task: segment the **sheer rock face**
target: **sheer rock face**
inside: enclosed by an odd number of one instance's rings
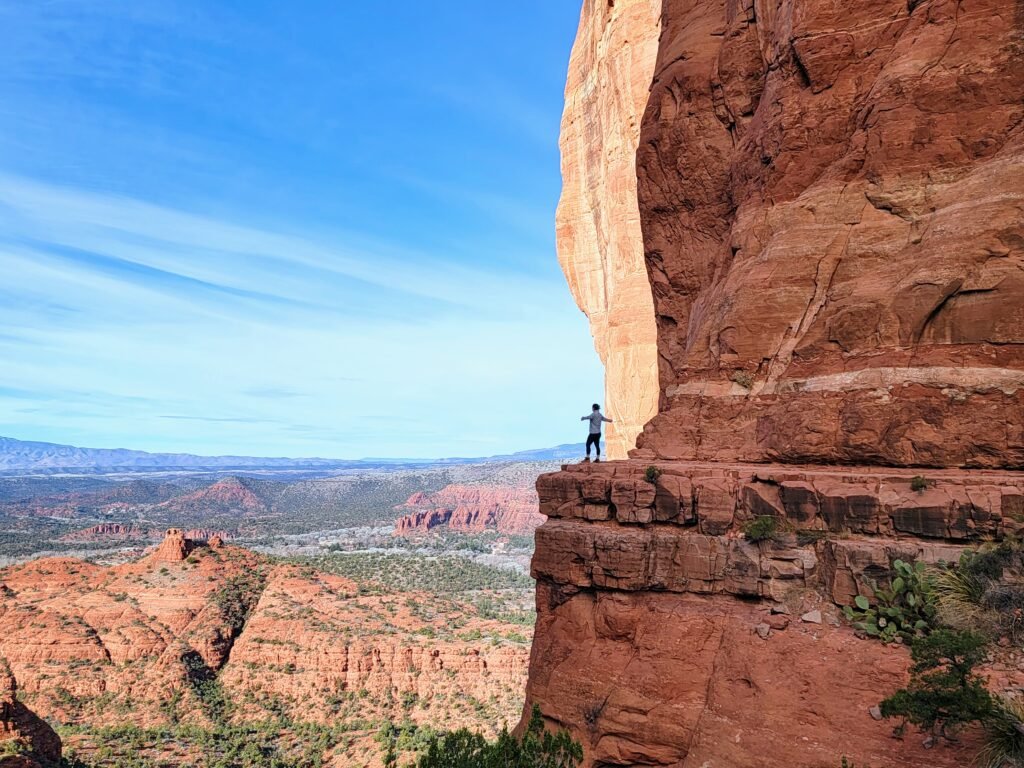
[[[657,51],[660,0],[586,0],[570,62],[561,137],[563,191],[557,214],[557,241],[559,258],[576,301],[589,318],[597,350],[606,368],[605,411],[614,421],[607,433],[607,452],[610,458],[625,458],[645,423],[656,413],[658,396],[656,331],[650,285],[644,263],[636,189],[635,158],[642,114],[646,105]]]
[[[872,0],[866,3],[742,0],[665,0],[658,63],[637,156],[639,206],[658,326],[661,411],[640,440],[645,455],[689,459],[1024,468],[1024,112],[1024,12],[1015,0]]]
[[[894,560],[953,561],[965,546],[1023,532],[1024,442],[1024,5],[1014,0],[662,0],[657,59],[636,155],[638,207],[656,331],[660,402],[627,461],[565,468],[538,481],[542,525],[533,562],[538,614],[527,693],[552,725],[568,728],[584,745],[588,766],[808,768],[849,763],[917,768],[967,765],[972,751],[971,734],[958,746],[924,751],[919,738],[891,739],[892,723],[874,721],[868,709],[908,681],[908,651],[857,638],[839,613],[874,581],[888,579]],[[579,179],[600,179],[585,159],[596,156],[613,169],[617,125],[591,113],[623,114],[600,100],[618,92],[616,48],[597,49],[594,32],[624,4],[586,2],[569,85],[567,115],[590,115],[587,152],[568,153],[566,200],[580,201]],[[598,278],[633,264],[595,235],[568,263]],[[764,515],[779,520],[780,536],[758,543],[746,539],[743,523]],[[594,281],[607,317],[648,317]],[[998,691],[1024,681],[1019,659],[988,670]],[[591,313],[598,349],[615,349],[615,324]],[[594,81],[592,113],[571,101],[586,73]],[[629,230],[597,209],[596,220],[626,238]],[[609,363],[609,385],[631,374]],[[561,246],[573,242],[561,225]]]

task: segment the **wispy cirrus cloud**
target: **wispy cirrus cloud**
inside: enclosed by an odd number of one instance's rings
[[[200,0],[0,2],[0,315],[0,434],[78,444],[235,454],[308,455],[314,441],[319,455],[471,455],[564,442],[561,415],[600,392],[601,380],[583,318],[575,309],[555,264],[551,217],[559,183],[555,139],[564,64],[578,13],[545,0],[525,0],[513,9],[468,0],[429,6],[415,0],[341,6],[328,0],[288,6],[270,3],[234,7]],[[532,39],[531,57],[524,63],[520,39]],[[387,36],[389,56],[380,56],[380,35]]]

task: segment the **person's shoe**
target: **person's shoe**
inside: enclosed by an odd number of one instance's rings
[[[590,462],[590,458],[591,457],[587,456],[581,461],[584,463],[588,463]]]
[[[601,458],[599,456],[595,459],[595,463],[600,462],[601,462]]]

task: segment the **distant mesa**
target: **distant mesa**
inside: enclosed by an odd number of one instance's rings
[[[509,487],[497,485],[458,485],[452,484],[435,493],[418,492],[410,497],[401,508],[411,510],[396,521],[395,534],[401,536],[421,534],[440,528],[458,532],[475,533],[490,531],[514,535],[530,535],[547,519],[540,512],[536,490],[528,487]]]
[[[167,533],[163,529],[156,530],[133,524],[111,523],[102,523],[87,528],[69,533],[60,538],[61,542],[102,543],[107,542],[114,543],[136,541],[143,542],[160,538]],[[187,539],[207,542],[214,547],[214,540],[219,542],[218,546],[232,537],[226,531],[201,528],[185,530],[184,535]]]

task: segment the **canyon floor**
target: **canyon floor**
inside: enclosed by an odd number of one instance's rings
[[[487,465],[362,471],[322,477],[132,473],[128,476],[0,478],[0,548],[8,563],[0,572],[0,656],[16,682],[18,702],[53,725],[63,740],[65,755],[89,765],[151,766],[208,765],[380,766],[388,742],[409,757],[436,731],[465,726],[492,736],[521,716],[535,615],[533,583],[527,572],[538,515],[534,480],[551,463],[513,462]]]

